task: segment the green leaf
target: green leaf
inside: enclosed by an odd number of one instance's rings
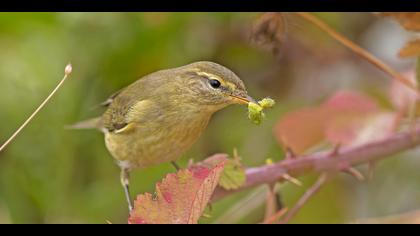
[[[225,167],[221,175],[219,182],[219,186],[223,188],[223,189],[230,190],[238,189],[240,187],[245,183],[246,179],[246,174],[244,169],[240,163],[237,160],[233,159],[228,159],[225,165]]]

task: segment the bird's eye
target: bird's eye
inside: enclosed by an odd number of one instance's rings
[[[221,85],[220,81],[219,81],[215,79],[211,79],[210,78],[209,83],[213,88],[219,88]]]

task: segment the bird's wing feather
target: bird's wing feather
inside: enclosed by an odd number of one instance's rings
[[[132,84],[112,95],[107,104],[108,106],[107,110],[102,117],[102,121],[105,128],[109,131],[113,131],[120,130],[130,123],[134,123],[138,124],[152,121],[161,117],[163,111],[168,109],[166,107],[162,107],[162,104],[167,104],[163,100],[171,98],[167,95],[167,91],[162,89],[162,85],[174,80],[172,79],[177,76],[172,72],[170,73],[166,70],[162,70],[145,76]]]
[[[150,80],[145,77],[145,78],[139,80],[112,96],[112,100],[108,106],[107,111],[103,114],[102,119],[103,124],[106,129],[111,132],[116,132],[126,130],[126,126],[131,123],[135,123],[137,124],[146,122],[148,120],[152,120],[156,114],[156,110],[159,110],[158,104],[154,102],[154,94],[143,88],[149,88],[153,87],[152,80]]]

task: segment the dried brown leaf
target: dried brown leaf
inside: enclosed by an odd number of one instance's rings
[[[407,42],[404,46],[399,52],[399,57],[405,58],[406,57],[410,57],[419,56],[420,54],[420,38],[417,38],[417,39]]]
[[[253,42],[272,51],[272,52],[277,54],[284,40],[286,32],[286,27],[284,15],[282,13],[274,12],[270,12],[266,13],[263,13],[254,23],[251,34],[251,38]]]
[[[406,29],[412,31],[420,31],[420,12],[385,12],[379,14],[383,16],[391,17],[397,21]]]

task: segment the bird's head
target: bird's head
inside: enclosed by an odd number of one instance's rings
[[[190,64],[179,68],[180,77],[184,79],[186,90],[185,95],[187,100],[198,105],[212,107],[216,109],[220,109],[228,105],[235,104],[247,104],[250,102],[256,102],[253,98],[248,95],[244,84],[240,78],[237,75],[227,68],[214,62],[203,61]]]

